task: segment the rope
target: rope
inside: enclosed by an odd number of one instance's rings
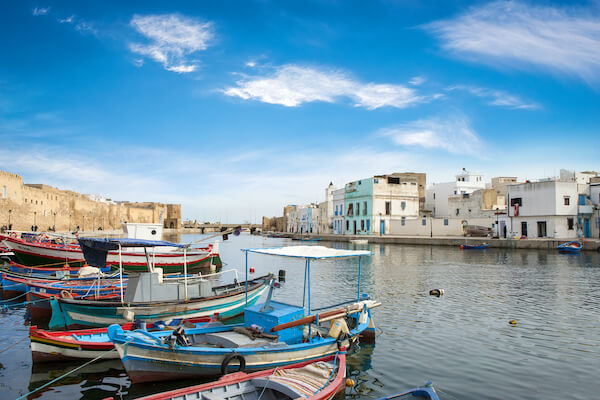
[[[103,353],[97,357],[70,371],[60,376],[41,386],[28,393],[17,398],[16,400],[22,400],[26,398],[32,394],[37,392],[47,387],[52,384],[61,380],[65,377],[73,373],[94,362],[101,358],[105,355],[113,351],[116,351],[116,347],[112,349],[107,351]]]
[[[337,357],[339,353],[339,351],[338,350],[335,354],[334,359],[334,364],[332,372],[330,376],[323,386],[316,391],[313,395],[313,396],[315,395],[324,388],[328,385],[336,371],[337,359]]]
[[[270,382],[269,379],[271,377],[267,378],[267,381],[264,386],[263,389],[257,399],[258,400],[260,400],[265,391],[267,387],[269,382]],[[276,372],[278,368],[278,367],[272,372],[274,373],[270,375],[273,376]]]
[[[26,295],[29,291],[27,291],[13,298],[5,300],[0,301],[0,303],[3,303],[10,302],[16,299]]]
[[[37,302],[47,301],[51,299],[39,299],[37,300],[21,302],[14,304],[7,304],[9,305],[4,304],[3,303],[2,308],[7,310],[11,308],[15,308],[23,306],[30,304],[39,303]]]
[[[28,336],[26,336],[24,337],[18,341],[12,344],[1,351],[0,350],[0,354],[1,354],[13,347],[20,343],[26,339],[28,339]]]

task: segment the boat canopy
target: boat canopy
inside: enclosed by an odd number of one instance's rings
[[[78,240],[85,259],[88,264],[97,267],[102,268],[106,267],[107,252],[128,247],[160,247],[164,246],[173,247],[178,247],[182,248],[186,246],[166,241],[160,241],[124,238],[80,238]]]
[[[284,247],[268,248],[245,249],[242,251],[263,254],[287,257],[310,259],[322,259],[329,258],[352,257],[369,256],[374,254],[370,251],[362,250],[349,250],[335,249],[323,246],[288,246]]]

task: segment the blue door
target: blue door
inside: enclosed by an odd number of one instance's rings
[[[591,236],[590,227],[590,219],[586,218],[584,220],[584,235],[587,239],[588,238]]]
[[[380,222],[380,234],[385,234],[385,222],[386,221],[382,220]]]

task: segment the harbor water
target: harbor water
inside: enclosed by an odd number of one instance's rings
[[[236,268],[243,280],[244,262],[242,248],[269,247],[284,245],[322,245],[339,248],[370,250],[375,254],[362,260],[361,291],[383,304],[373,312],[377,329],[375,345],[362,344],[349,359],[349,374],[357,384],[346,390],[346,399],[371,399],[424,384],[431,379],[443,399],[590,399],[599,397],[600,387],[600,253],[566,254],[540,250],[462,250],[452,247],[389,245],[359,245],[324,242],[308,243],[243,234],[221,243],[220,249],[225,269]],[[78,362],[32,365],[28,337],[29,323],[26,308],[13,308],[0,314],[0,399],[13,399],[34,390],[84,363]],[[125,399],[204,382],[200,380],[131,385],[118,360],[101,360],[90,364],[29,397],[39,399],[100,399],[111,396]],[[319,308],[357,297],[358,261],[352,259],[315,261],[311,264],[312,308]],[[256,275],[286,269],[286,282],[275,293],[275,299],[295,304],[302,304],[304,261],[250,254],[248,260]],[[170,239],[186,243],[198,239],[201,235],[184,235]],[[438,297],[429,295],[430,289],[444,289],[445,295]],[[223,277],[224,282],[234,278],[231,273]]]

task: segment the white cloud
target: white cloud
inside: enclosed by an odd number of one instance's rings
[[[435,118],[418,120],[404,124],[394,126],[389,128],[381,129],[378,133],[382,136],[389,137],[395,145],[413,147],[421,147],[427,149],[439,149],[456,154],[462,154],[480,157],[483,149],[483,143],[479,136],[472,128],[467,118],[458,116],[443,119]]]
[[[75,26],[75,30],[79,31],[80,32],[87,32],[95,34],[97,33],[97,30],[89,23],[85,21],[79,21]]]
[[[37,7],[33,9],[32,14],[35,16],[45,15],[49,12],[50,8],[51,7],[44,7],[46,8],[41,7]]]
[[[245,63],[246,66],[252,68],[254,68],[257,64],[257,63],[253,61],[249,61]]]
[[[464,90],[478,97],[487,98],[489,105],[500,106],[515,109],[526,109],[533,110],[542,108],[540,104],[533,102],[527,102],[521,99],[519,96],[511,94],[501,90],[496,90],[487,88],[464,85],[455,85],[446,89],[450,91],[455,90]]]
[[[135,15],[129,23],[133,28],[148,39],[148,44],[132,43],[128,46],[132,52],[142,55],[162,64],[165,69],[173,72],[182,73],[192,72],[197,69],[197,63],[188,59],[188,56],[198,51],[205,50],[214,36],[212,22],[199,22],[193,19],[174,14],[165,14],[161,15],[151,15],[145,16]]]
[[[60,23],[72,23],[74,19],[74,15],[72,15],[66,18],[59,18],[56,20]]]
[[[519,67],[532,65],[579,77],[589,83],[600,80],[600,19],[595,11],[590,9],[559,8],[528,5],[512,1],[506,2],[502,1],[472,8],[468,12],[453,19],[438,21],[425,25],[426,29],[437,35],[443,42],[443,47],[456,54],[479,62],[483,62],[496,66],[508,65]]]
[[[420,85],[426,81],[425,77],[417,76],[409,80],[409,84],[416,86]]]
[[[332,103],[342,97],[349,98],[355,102],[355,106],[367,108],[371,110],[386,106],[404,108],[417,103],[426,101],[425,97],[417,95],[415,90],[401,85],[389,84],[362,83],[350,77],[344,72],[337,70],[328,70],[311,67],[288,64],[276,68],[273,74],[260,77],[248,77],[236,82],[237,87],[230,87],[223,90],[224,94],[241,98],[246,100],[251,99],[273,104],[278,104],[290,107],[298,106],[304,103],[319,101]]]

